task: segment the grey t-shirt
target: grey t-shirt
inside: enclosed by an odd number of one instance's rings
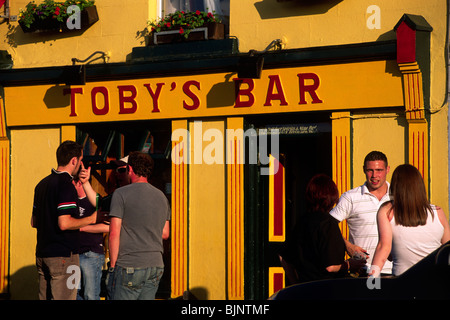
[[[112,196],[110,216],[122,219],[122,225],[120,233],[120,241],[117,265],[124,267],[146,268],[149,267],[164,267],[162,256],[163,246],[162,231],[167,220],[170,220],[170,207],[167,198],[160,190],[148,183],[133,183],[117,189]]]

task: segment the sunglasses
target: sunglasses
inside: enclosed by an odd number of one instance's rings
[[[116,171],[118,173],[126,173],[128,171],[128,167],[123,167],[121,168],[117,168]]]

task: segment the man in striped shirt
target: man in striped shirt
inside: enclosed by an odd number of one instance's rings
[[[383,203],[390,200],[389,195],[389,184],[386,179],[389,169],[387,157],[382,152],[376,151],[372,151],[365,157],[363,168],[366,177],[366,181],[363,185],[348,191],[342,194],[339,202],[330,213],[335,218],[339,221],[346,220],[349,228],[349,239],[344,239],[346,244],[347,251],[350,256],[354,256],[358,251],[367,257],[367,261],[369,268],[371,263],[378,240],[377,214],[378,210]],[[391,274],[392,263],[387,261],[382,271],[383,274]]]
[[[32,217],[31,223],[33,228],[37,228],[36,263],[39,276],[39,299],[44,300],[71,300],[76,298],[77,288],[77,283],[71,281],[74,273],[79,275],[79,258],[78,253],[79,237],[79,228],[94,223],[96,219],[96,213],[81,219],[77,219],[79,212],[77,202],[78,198],[76,190],[72,182],[73,176],[77,174],[80,168],[83,155],[82,146],[72,141],[65,141],[58,148],[56,153],[58,166],[56,170],[52,169],[51,174],[39,182],[35,189]]]

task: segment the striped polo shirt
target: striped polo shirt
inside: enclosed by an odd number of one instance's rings
[[[37,234],[36,257],[66,257],[71,255],[71,253],[78,253],[79,239],[79,230],[60,230],[58,223],[58,217],[62,215],[70,215],[73,217],[77,217],[79,213],[77,202],[78,198],[76,190],[72,182],[72,176],[67,172],[59,172],[53,169],[50,175],[41,180],[35,188],[33,208],[33,215],[37,230]]]
[[[369,253],[368,265],[370,266],[378,241],[377,212],[381,205],[385,202],[390,200],[389,195],[389,184],[387,181],[388,187],[388,192],[379,200],[375,195],[371,194],[365,184],[343,193],[337,205],[332,210],[330,214],[339,221],[347,220],[349,231],[349,241],[354,244],[359,246],[364,249]],[[386,261],[385,265],[381,273],[391,273],[392,265],[391,261]]]

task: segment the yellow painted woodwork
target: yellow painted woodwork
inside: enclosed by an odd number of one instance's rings
[[[224,159],[224,145],[225,125],[224,121],[195,121],[189,123],[191,161],[188,174],[189,184],[188,198],[189,204],[188,235],[188,250],[189,254],[188,283],[189,290],[200,299],[226,299],[226,177]],[[219,155],[218,161],[210,164],[206,163],[213,157]],[[207,140],[207,133],[216,134],[211,140]]]
[[[60,141],[62,142],[68,140],[76,141],[76,126],[64,125],[65,126],[61,126],[61,137]]]
[[[403,105],[402,80],[395,61],[372,61],[362,62],[263,70],[261,78],[240,85],[239,101],[245,103],[251,101],[248,106],[238,107],[235,102],[236,91],[229,74],[220,73],[166,78],[158,78],[86,83],[84,86],[71,86],[72,94],[64,94],[65,86],[59,85],[54,86],[42,85],[27,87],[5,87],[5,93],[8,98],[6,105],[6,114],[9,126],[61,124],[71,124],[91,122],[189,118],[196,117],[227,116],[266,113],[276,113],[401,106]],[[300,95],[300,82],[306,86],[318,86],[316,90],[305,91]],[[50,91],[52,99],[44,99]],[[282,103],[281,94],[287,104]],[[224,88],[217,92],[217,87]],[[315,92],[316,99],[312,99]],[[149,91],[153,92],[154,99]]]
[[[332,114],[332,165],[333,179],[337,186],[340,194],[341,194],[347,191],[352,187],[350,179],[351,167],[351,135],[350,112],[337,112]],[[339,224],[343,235],[348,240],[348,228],[347,221],[345,220]]]
[[[10,174],[10,145],[9,140],[5,137],[0,137],[0,293],[6,293],[7,291],[9,267],[9,227],[10,223],[9,210]],[[2,112],[1,108],[0,112]]]
[[[405,99],[405,110],[408,123],[408,151],[409,163],[415,166],[421,173],[424,180],[425,186],[428,193],[429,187],[429,178],[428,156],[429,148],[428,141],[429,137],[428,124],[425,115],[423,95],[422,74],[417,62],[409,63],[399,64],[399,68],[402,73],[404,86],[403,87]]]
[[[188,251],[188,232],[187,234],[188,227],[187,223],[188,219],[188,202],[187,173],[188,169],[187,162],[189,150],[188,147],[188,136],[185,134],[173,136],[172,143],[172,177],[171,208],[172,212],[171,223],[171,294],[172,298],[180,297],[187,290],[188,278]],[[186,120],[178,120],[172,122],[172,132],[180,131],[187,134],[188,124]]]
[[[10,293],[12,299],[37,299],[38,293],[37,273],[35,263],[36,229],[32,228],[30,224],[32,212],[34,189],[38,182],[51,173],[51,169],[57,167],[56,150],[60,144],[61,128],[41,128],[33,129],[11,130],[11,181],[10,232],[11,236],[10,245]]]
[[[227,118],[227,125],[226,147],[227,153],[227,228],[228,232],[227,243],[227,248],[228,256],[227,261],[228,299],[233,300],[244,300],[244,203],[244,136],[243,127],[244,123],[243,118]]]
[[[0,293],[7,293],[9,266],[9,227],[10,223],[9,206],[10,180],[10,142],[6,133],[6,126],[4,108],[4,100],[0,97]]]
[[[272,296],[277,290],[276,291],[275,283],[275,279],[276,275],[279,275],[282,280],[282,285],[281,289],[285,287],[285,272],[283,268],[281,267],[270,267],[269,269],[268,278],[269,276],[268,282],[269,286],[268,291],[268,297]]]

